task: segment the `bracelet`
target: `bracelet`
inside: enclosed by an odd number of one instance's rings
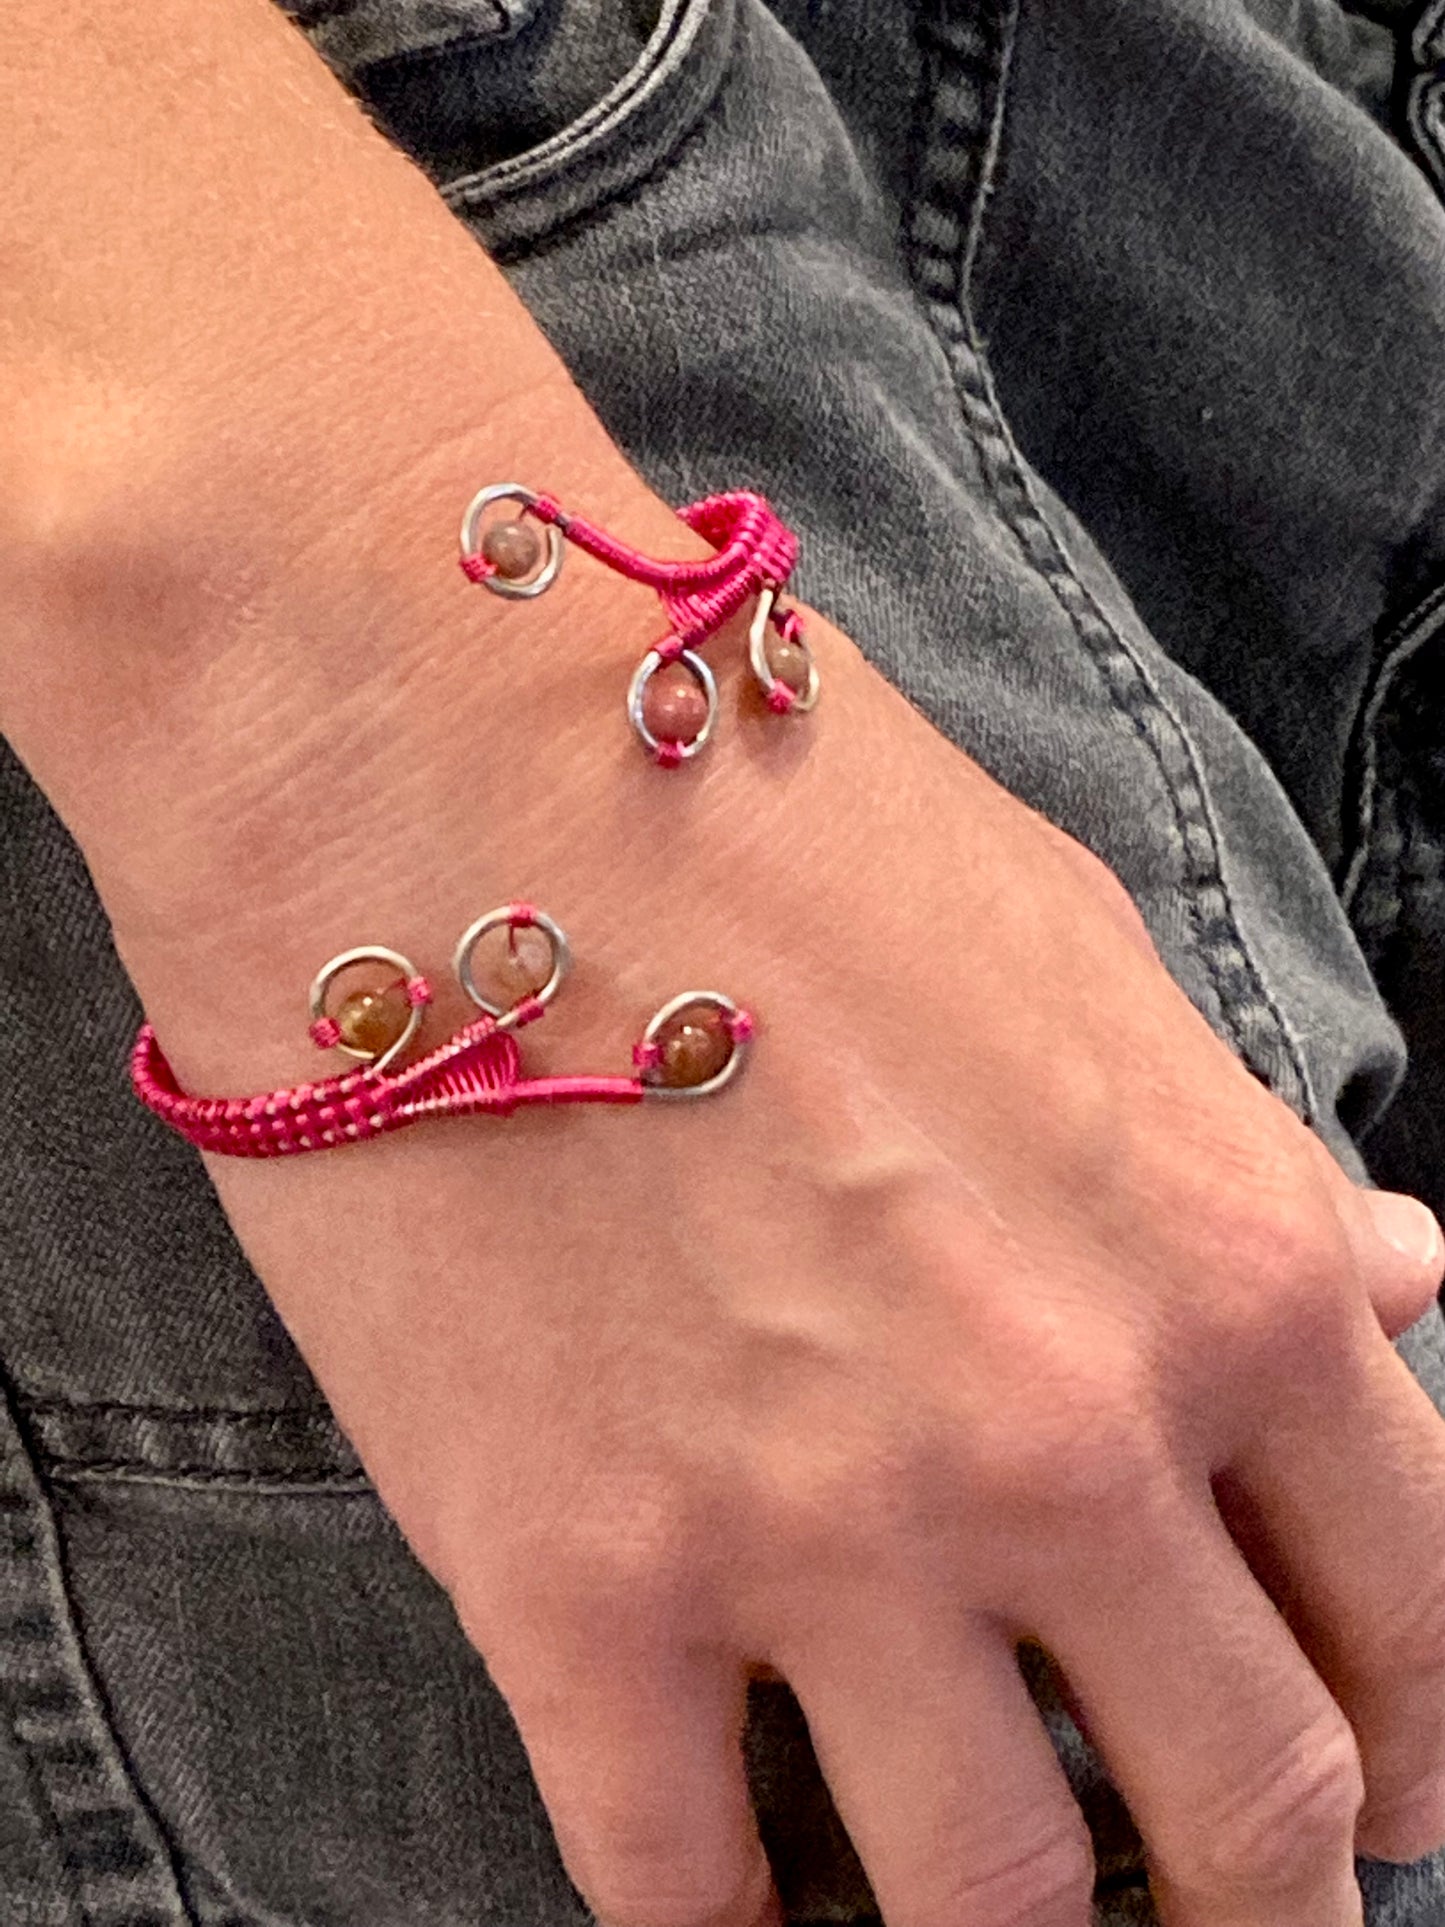
[[[317,973],[310,990],[310,1037],[320,1049],[336,1048],[363,1063],[363,1069],[246,1098],[195,1097],[182,1091],[149,1023],[138,1033],[131,1060],[132,1087],[148,1109],[202,1150],[256,1158],[322,1149],[380,1135],[427,1117],[481,1113],[506,1115],[524,1104],[597,1103],[629,1104],[648,1098],[696,1098],[721,1090],[741,1069],[754,1028],[751,1014],[717,991],[688,991],[672,998],[653,1015],[634,1050],[631,1076],[577,1075],[526,1079],[514,1031],[541,1018],[570,969],[571,947],[558,923],[530,904],[512,903],[481,916],[462,934],[452,962],[458,981],[482,1014],[408,1068],[389,1069],[419,1031],[432,986],[403,954],[381,945],[361,946],[337,954]],[[517,991],[510,1003],[490,1000],[476,982],[477,946],[494,933],[505,933],[507,949],[494,962],[492,976]],[[379,964],[392,973],[382,985],[351,990],[331,1015],[327,1000],[338,979],[357,966]],[[547,942],[543,961],[518,951],[517,933],[537,931]]]
[[[560,572],[564,539],[629,579],[646,584],[659,593],[670,631],[644,655],[627,686],[626,711],[633,728],[657,764],[671,768],[696,755],[713,735],[719,694],[711,668],[698,652],[751,597],[758,599],[749,634],[748,661],[770,711],[776,714],[805,713],[816,705],[820,679],[797,612],[777,600],[797,560],[797,539],[760,495],[741,491],[709,497],[678,510],[679,519],[717,545],[717,554],[698,562],[657,562],[576,515],[566,513],[553,498],[515,483],[497,483],[480,489],[463,514],[460,565],[469,579],[504,597],[531,598],[546,592]],[[482,521],[488,509],[500,502],[515,503],[521,511],[512,519]]]
[[[202,1150],[256,1158],[322,1149],[377,1136],[430,1116],[510,1113],[523,1104],[610,1103],[709,1095],[728,1085],[745,1059],[754,1027],[752,1015],[718,991],[686,991],[654,1013],[634,1051],[632,1076],[524,1077],[515,1032],[541,1017],[570,969],[570,946],[558,923],[530,904],[515,902],[484,914],[463,933],[452,961],[459,983],[482,1014],[413,1064],[392,1068],[418,1034],[432,986],[404,955],[383,945],[364,945],[341,952],[320,969],[310,989],[311,1040],[361,1062],[358,1070],[245,1098],[198,1097],[182,1090],[149,1022],[141,1025],[131,1056],[131,1083],[140,1101]],[[717,682],[699,651],[753,596],[758,599],[749,634],[749,663],[773,714],[806,713],[818,701],[818,675],[797,611],[778,602],[796,560],[797,540],[760,495],[742,491],[708,498],[679,510],[681,519],[717,546],[705,561],[656,562],[525,486],[505,482],[478,490],[462,518],[461,565],[469,578],[508,598],[535,598],[556,581],[566,539],[616,571],[657,591],[671,628],[644,656],[628,686],[626,714],[657,763],[672,768],[700,752],[712,734],[718,706]],[[493,971],[510,994],[490,999],[476,981],[477,948],[499,932],[507,944]],[[357,967],[381,965],[388,981],[350,990],[333,1013],[328,1000],[339,979]],[[517,937],[528,931],[546,942],[545,961],[520,954]],[[514,518],[483,522],[487,510],[503,500],[518,505]]]

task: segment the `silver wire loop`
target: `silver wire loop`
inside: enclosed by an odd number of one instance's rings
[[[738,1005],[723,993],[707,990],[686,991],[672,998],[655,1013],[643,1032],[643,1046],[654,1044],[666,1024],[685,1009],[700,1004],[719,1010],[729,1022],[731,1049],[727,1060],[714,1076],[700,1084],[689,1086],[670,1086],[652,1080],[652,1075],[644,1070],[639,1077],[647,1098],[690,1099],[709,1095],[720,1090],[738,1074],[748,1053],[751,1038],[731,1035],[731,1021],[741,1014]]]
[[[501,500],[515,501],[532,508],[540,499],[534,491],[514,482],[487,485],[473,497],[463,516],[460,533],[460,549],[464,560],[479,555],[479,531],[482,516],[491,504]],[[483,586],[497,594],[514,599],[527,599],[541,594],[554,582],[561,568],[564,546],[562,535],[556,524],[546,523],[545,528],[548,552],[546,560],[536,575],[526,580],[512,581],[497,575],[481,578]]]
[[[769,618],[779,592],[775,586],[769,584],[760,591],[757,607],[749,631],[748,658],[753,674],[766,695],[778,679],[772,672],[767,661],[767,631]],[[820,681],[817,666],[809,647],[809,676],[805,691],[794,693],[794,698],[786,714],[805,713],[813,708],[818,700]]]
[[[379,962],[395,969],[408,983],[419,974],[412,962],[399,952],[380,945],[367,945],[353,948],[336,955],[325,964],[312,981],[309,994],[309,1008],[313,1023],[328,1016],[326,999],[333,982],[342,971],[358,963]],[[397,1039],[381,1053],[376,1055],[354,1047],[338,1039],[335,1047],[350,1057],[368,1064],[375,1072],[385,1069],[413,1040],[422,1022],[424,1006],[409,1002],[406,1025]]]
[[[462,935],[454,952],[453,969],[464,991],[477,1006],[496,1020],[498,1029],[506,1029],[514,1020],[515,1006],[501,1006],[490,1001],[478,990],[472,970],[473,953],[479,940],[492,930],[499,928],[538,928],[549,939],[552,954],[550,974],[544,984],[532,994],[536,1001],[544,1005],[550,1002],[557,992],[571,967],[571,949],[565,933],[553,919],[536,909],[524,920],[518,918],[512,904],[488,912],[474,921]]]
[[[651,677],[667,664],[658,651],[654,649],[648,651],[635,670],[628,687],[626,704],[628,717],[633,729],[650,752],[655,754],[664,746],[647,726],[644,715],[646,689]],[[697,754],[707,743],[712,733],[719,705],[717,684],[710,667],[700,655],[693,651],[685,649],[670,660],[682,663],[702,686],[707,702],[707,714],[698,735],[689,742],[678,742],[675,746],[680,757],[685,760]]]

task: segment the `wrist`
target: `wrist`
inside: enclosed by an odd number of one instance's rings
[[[309,1050],[306,989],[325,959],[358,945],[381,944],[403,953],[434,988],[419,1049],[452,1034],[476,1015],[451,974],[455,941],[482,911],[517,898],[533,901],[563,923],[576,962],[558,1017],[525,1036],[525,1057],[538,1071],[628,1072],[630,1048],[650,1013],[683,988],[715,989],[741,1000],[776,999],[793,948],[797,890],[819,880],[814,825],[839,821],[838,804],[801,806],[795,782],[786,798],[719,755],[708,770],[677,775],[649,765],[628,733],[615,696],[609,711],[589,718],[594,741],[562,761],[541,751],[516,765],[495,808],[487,805],[486,735],[498,721],[456,704],[439,716],[435,752],[417,782],[378,780],[346,805],[349,822],[288,843],[284,857],[234,808],[223,831],[204,824],[166,888],[166,914],[125,886],[130,914],[116,916],[117,943],[184,1086],[199,1092],[239,1093],[334,1073],[346,1066]],[[266,806],[327,823],[329,769],[290,769],[282,796]],[[228,852],[255,838],[244,879]],[[616,659],[612,681],[624,679],[625,658]]]
[[[367,501],[368,542],[355,525],[334,525],[273,576],[264,604],[211,597],[223,619],[158,642],[181,656],[187,672],[163,702],[136,705],[120,758],[90,756],[66,800],[94,827],[81,837],[129,967],[182,1081],[196,1091],[251,1090],[315,1073],[305,1042],[305,987],[326,956],[367,941],[402,949],[430,977],[447,979],[452,941],[482,908],[520,896],[539,902],[572,930],[581,964],[561,1023],[546,1026],[572,1068],[622,1069],[643,1017],[688,983],[727,989],[770,924],[785,919],[813,859],[804,824],[839,826],[841,794],[825,799],[818,779],[838,758],[812,756],[819,720],[790,724],[768,714],[742,665],[741,635],[725,636],[714,656],[725,680],[726,742],[681,772],[657,770],[640,751],[621,710],[629,669],[660,628],[656,598],[578,554],[543,602],[511,604],[475,590],[455,567],[454,513],[433,512],[432,557],[394,538],[387,501]],[[609,526],[657,555],[708,553],[708,547],[633,478],[631,501],[606,513]],[[826,741],[857,694],[861,657],[836,634],[828,638]],[[427,1034],[440,1039],[474,1012],[444,983]]]

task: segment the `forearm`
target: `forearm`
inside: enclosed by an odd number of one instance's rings
[[[0,93],[19,107],[0,136],[7,271],[0,285],[0,504],[7,568],[20,564],[30,596],[12,610],[0,717],[67,793],[71,739],[60,718],[133,741],[158,697],[171,731],[186,689],[210,709],[256,667],[237,643],[261,633],[268,604],[281,616],[286,581],[306,574],[317,597],[352,599],[359,617],[393,597],[411,557],[426,557],[417,579],[442,583],[472,631],[486,630],[502,613],[437,566],[461,503],[479,480],[515,471],[623,516],[657,512],[503,278],[415,169],[372,125],[269,0],[149,0],[91,10],[76,33],[27,0],[0,50]],[[317,710],[401,643],[380,621],[360,621],[345,665],[290,649],[287,672],[310,680]],[[577,584],[558,589],[558,616]]]
[[[68,484],[181,490],[186,515],[220,520],[218,503],[268,518],[277,561],[315,542],[353,505],[356,490],[431,464],[438,443],[486,435],[490,449],[557,461],[602,486],[623,487],[628,473],[521,304],[417,169],[382,136],[270,0],[114,0],[83,10],[19,0],[0,51],[3,279],[0,283],[0,426],[6,435],[1,503],[52,519],[69,515]]]
[[[4,237],[18,268],[0,287],[1,548],[8,585],[0,721],[65,817],[91,863],[126,958],[183,1071],[209,1083],[294,1075],[300,993],[322,957],[359,940],[438,946],[490,901],[525,892],[551,903],[597,960],[593,1019],[585,980],[568,997],[584,1029],[612,1038],[625,1002],[668,990],[670,967],[725,975],[727,900],[750,874],[763,929],[792,901],[798,864],[821,861],[809,821],[841,831],[858,796],[858,746],[839,764],[846,714],[862,700],[883,730],[905,708],[839,636],[826,638],[827,698],[802,739],[764,720],[752,739],[677,777],[650,768],[621,720],[621,688],[658,623],[652,596],[579,559],[541,605],[506,605],[471,588],[454,565],[459,508],[482,480],[512,478],[543,484],[655,552],[687,553],[694,539],[623,460],[501,275],[411,164],[380,136],[269,0],[110,6],[72,37],[27,0],[0,53],[0,88],[26,105],[0,155],[12,184]],[[663,926],[642,946],[636,926],[651,916]],[[756,936],[729,950],[741,971]]]

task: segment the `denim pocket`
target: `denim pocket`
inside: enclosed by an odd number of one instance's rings
[[[728,67],[735,22],[735,0],[665,0],[651,33],[631,66],[587,109],[523,151],[447,180],[441,187],[447,203],[479,232],[493,252],[503,255],[536,242],[547,231],[590,214],[632,188],[672,156],[711,103]]]
[[[585,215],[633,186],[672,154],[711,101],[726,69],[734,34],[735,0],[637,0],[625,7],[608,0],[438,0],[455,32],[431,34],[431,0],[374,0],[391,24],[388,33],[370,43],[382,51],[344,63],[334,58],[336,18],[310,24],[293,13],[381,128],[427,173],[446,199],[495,253],[527,244],[557,224]]]
[[[14,1400],[0,1376],[0,1919],[9,1927],[498,1927],[587,1927],[588,1913],[565,1874],[509,1710],[439,1589],[418,1566],[365,1480],[314,1413],[238,1415]]]

